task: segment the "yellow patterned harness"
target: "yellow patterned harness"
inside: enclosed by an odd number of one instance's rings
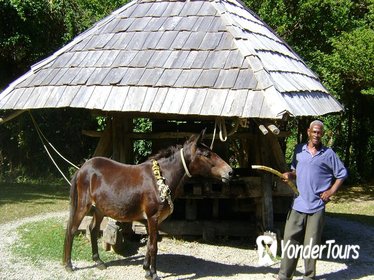
[[[157,182],[159,192],[160,196],[161,202],[164,202],[166,199],[168,203],[170,208],[170,215],[173,211],[173,203],[171,197],[171,192],[169,186],[165,184],[165,179],[166,178],[162,177],[159,164],[156,160],[152,159],[152,170]]]

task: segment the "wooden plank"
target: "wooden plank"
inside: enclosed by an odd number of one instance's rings
[[[206,32],[204,37],[199,47],[202,50],[215,50],[218,46],[221,40],[223,33],[221,32]]]
[[[209,88],[213,88],[214,84],[215,84],[220,72],[220,70],[218,69],[204,69],[195,84],[195,87],[202,88],[206,87]]]
[[[228,92],[226,101],[225,101],[223,109],[221,114],[227,116],[235,116],[242,115],[244,108],[246,99],[248,92],[247,90],[241,90],[233,91],[233,90]]]
[[[109,111],[121,111],[124,103],[126,102],[127,95],[129,88],[130,87],[113,87],[113,88],[108,97],[104,107],[104,110]]]
[[[127,68],[111,68],[110,70],[103,80],[101,84],[102,85],[116,85],[120,83],[120,82],[123,78],[127,70]]]
[[[168,91],[163,104],[160,110],[161,113],[165,112],[166,113],[179,113],[184,100],[186,95],[187,89],[173,89],[172,91]]]
[[[96,61],[94,66],[98,68],[101,67],[111,67],[119,54],[120,54],[120,51],[118,50],[104,50],[103,52],[97,61]]]
[[[255,76],[251,69],[243,69],[241,70],[240,70],[235,84],[233,88],[234,89],[257,89],[257,81]]]
[[[122,111],[139,111],[142,105],[146,92],[147,89],[144,87],[130,87],[124,104],[121,110]]]
[[[203,70],[201,69],[184,69],[180,74],[176,82],[175,83],[175,87],[193,87],[200,76]],[[190,95],[192,90],[189,90],[189,95]]]
[[[85,84],[89,86],[90,85],[100,85],[101,83],[109,72],[111,70],[108,68],[95,68],[95,71],[91,72],[94,69],[92,68],[85,70],[83,67],[82,71],[88,71],[87,72],[87,74],[90,74],[88,79],[86,83]],[[86,78],[87,77],[83,78],[86,79]],[[80,74],[82,74],[81,72]]]
[[[111,91],[113,87],[111,86],[96,86],[94,90],[91,94],[91,96],[88,102],[85,106],[86,108],[95,109],[103,109],[111,93]]]
[[[159,41],[156,47],[156,49],[160,49],[169,50],[172,43],[174,41],[178,34],[178,31],[165,31]]]
[[[183,104],[181,108],[181,114],[200,114],[207,93],[207,89],[197,89],[199,90],[193,89],[188,89],[188,91],[184,100]]]
[[[179,236],[184,235],[199,236],[203,236],[203,233],[209,228],[214,234],[214,236],[222,236],[245,237],[255,237],[255,225],[248,221],[230,221],[226,220],[216,221],[195,221],[173,220],[169,220],[169,219],[160,224],[159,229],[159,234],[164,235]],[[136,234],[146,234],[146,229],[143,224],[138,222],[133,222],[133,229]]]
[[[142,106],[141,111],[144,112],[150,112],[151,110],[152,105],[157,95],[157,88],[149,87],[151,88],[147,88],[147,92],[145,95]]]
[[[137,52],[137,53],[133,59],[129,62],[128,66],[133,67],[145,67],[148,63],[150,59],[153,55],[154,54],[154,50],[144,50]]]
[[[169,3],[167,2],[154,2],[151,8],[149,9],[145,15],[147,17],[161,17],[167,7],[168,7]]]
[[[79,92],[71,102],[70,106],[75,107],[82,108],[86,107],[85,106],[88,102],[91,96],[91,95],[95,88],[95,86],[84,86],[83,88],[82,86]],[[53,94],[52,92],[51,96]]]
[[[170,56],[172,52],[173,51],[165,50],[157,50],[155,51],[154,51],[153,55],[149,61],[147,65],[147,67],[152,68],[159,68],[163,70],[164,66],[166,62]]]
[[[140,80],[139,81],[139,86],[152,86],[156,85],[157,81],[161,78],[162,75],[164,70],[162,68],[158,68],[152,69],[146,68]]]
[[[80,88],[80,86],[75,86],[77,87],[66,87],[56,105],[58,107],[67,107],[71,104],[78,92]]]
[[[18,103],[19,99],[23,97],[24,93],[27,90],[24,88],[19,88],[21,89],[16,89],[12,91],[12,94],[8,93],[6,97],[8,99],[4,99],[4,98],[2,95],[1,103],[6,104],[8,104],[6,105],[12,108],[15,108]]]
[[[178,79],[178,78],[182,71],[181,69],[165,69],[159,80],[157,81],[156,86],[169,87],[175,86],[174,85]]]
[[[218,76],[216,81],[214,85],[215,88],[225,88],[229,89],[233,88],[238,77],[239,73],[239,69],[221,69]]]
[[[145,68],[128,68],[128,69],[126,72],[126,73],[120,83],[120,85],[128,85],[137,86],[139,81],[141,78],[145,70]]]
[[[79,72],[71,82],[71,85],[83,85],[90,84],[89,82],[92,75],[96,75],[99,72],[101,72],[100,69],[94,68],[76,68],[81,70]],[[97,83],[98,83],[102,81],[102,79],[99,79],[94,81]],[[103,79],[105,77],[104,75]],[[92,79],[91,80],[92,82]]]
[[[224,105],[226,99],[228,94],[228,90],[220,90],[208,89],[207,94],[200,113],[204,115],[220,115]]]

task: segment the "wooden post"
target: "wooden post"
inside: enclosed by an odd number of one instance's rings
[[[131,164],[133,163],[133,157],[132,140],[129,136],[132,131],[132,119],[127,117],[122,114],[114,114],[112,118],[112,133],[113,153],[112,158],[119,162]],[[132,228],[132,222],[121,224],[123,237],[129,237],[135,234]],[[124,248],[124,244],[121,236],[113,247],[117,251],[122,251]]]
[[[110,157],[112,154],[113,145],[112,140],[113,133],[112,130],[112,125],[110,121],[105,128],[101,136],[97,146],[94,153],[94,156],[99,156]]]
[[[215,198],[214,200],[213,198],[212,214],[212,215],[214,219],[218,219],[219,217],[219,199]]]
[[[123,163],[127,163],[131,164],[133,159],[132,145],[132,141],[129,136],[132,131],[132,118],[127,118],[121,115],[117,114],[112,117],[113,144],[113,159]]]
[[[186,199],[185,202],[186,202],[185,207],[185,219],[188,220],[196,220],[197,218],[197,203],[195,199]]]
[[[273,209],[272,186],[272,175],[265,172],[262,176],[262,187],[263,191],[262,202],[262,212],[263,228],[266,230],[273,230],[274,225],[273,214]],[[266,138],[271,137],[275,137],[270,134],[263,138],[261,145],[261,153],[262,161],[264,165],[269,165],[271,157],[270,150],[271,152],[270,145],[270,141]]]

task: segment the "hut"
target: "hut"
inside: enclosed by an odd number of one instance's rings
[[[216,142],[215,150],[227,160],[232,158],[231,154],[236,151],[235,163],[239,176],[229,186],[207,181],[193,181],[185,187],[176,206],[175,215],[165,224],[164,231],[174,234],[215,234],[234,235],[252,230],[244,221],[255,221],[264,230],[274,228],[274,217],[279,213],[284,213],[289,204],[283,201],[293,196],[291,190],[271,175],[255,172],[249,168],[253,164],[263,164],[285,172],[286,166],[279,138],[286,137],[285,125],[290,117],[316,116],[342,111],[342,106],[327,91],[316,76],[290,47],[255,14],[237,0],[180,1],[170,0],[140,0],[130,2],[96,24],[49,57],[32,66],[31,70],[9,85],[0,95],[0,109],[21,111],[43,108],[82,108],[105,115],[110,122],[99,141],[96,154],[110,156],[119,161],[132,163],[133,140],[144,139],[151,141],[154,151],[165,145],[173,144],[206,126],[212,139],[214,125],[228,131],[228,142],[222,143]],[[153,122],[152,133],[136,133],[133,129],[133,118],[148,117]]]

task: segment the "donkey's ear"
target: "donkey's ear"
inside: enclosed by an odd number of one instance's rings
[[[195,143],[196,145],[201,144],[205,136],[206,128],[204,128],[200,133],[198,137],[196,138]]]

